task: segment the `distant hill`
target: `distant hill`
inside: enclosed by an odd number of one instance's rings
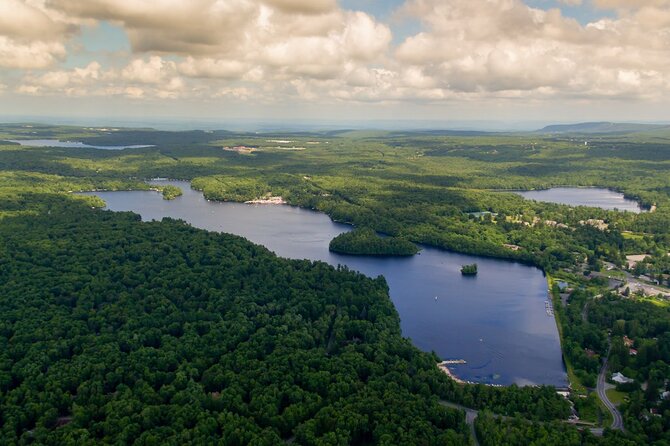
[[[660,129],[669,126],[648,124],[623,123],[601,122],[589,122],[563,125],[549,125],[537,131],[537,133],[549,133],[572,134],[604,134],[621,133],[619,134],[641,132]]]

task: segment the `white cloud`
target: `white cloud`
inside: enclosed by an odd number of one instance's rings
[[[17,90],[18,93],[35,95],[40,94],[48,95],[87,96],[97,96],[120,95],[132,98],[178,98],[184,93],[186,85],[183,79],[178,76],[176,66],[173,62],[164,60],[156,56],[145,59],[136,59],[120,70],[112,69],[104,70],[98,62],[91,62],[85,67],[68,70],[60,70],[50,71],[40,75],[26,75]]]
[[[124,80],[132,82],[148,84],[154,84],[163,83],[176,74],[176,63],[165,60],[158,56],[153,56],[146,60],[142,59],[135,59],[121,71],[121,76]]]
[[[277,8],[283,11],[291,13],[310,14],[315,14],[327,12],[336,9],[337,5],[337,0],[265,0],[266,4]]]
[[[24,69],[30,69],[47,67],[64,58],[66,53],[64,42],[77,30],[73,20],[56,13],[49,13],[39,1],[17,0],[1,0],[0,5],[0,67]]]
[[[238,79],[252,70],[248,64],[244,62],[236,60],[223,60],[212,58],[202,58],[196,59],[190,56],[178,65],[179,72],[187,77],[200,78]]]
[[[594,5],[600,8],[609,9],[638,9],[648,7],[666,7],[670,6],[670,0],[593,0]]]
[[[185,98],[272,101],[300,100],[304,101],[375,102],[401,101],[434,102],[480,100],[624,97],[650,99],[666,98],[670,91],[670,54],[667,50],[670,31],[670,0],[592,0],[597,7],[615,12],[586,25],[563,15],[559,9],[533,9],[520,0],[407,0],[399,15],[419,20],[422,29],[393,48],[391,27],[365,12],[344,10],[332,0],[0,0],[0,66],[22,70],[20,83],[0,78],[10,89],[24,94],[117,95],[139,99],[162,98]],[[98,62],[65,71],[57,66],[76,45],[68,44],[81,24],[104,20],[124,29],[133,49],[120,64],[103,67]],[[579,5],[580,0],[560,0],[562,4]]]
[[[667,94],[670,71],[670,57],[666,53],[668,28],[658,16],[656,22],[638,20],[640,12],[615,19],[606,19],[584,26],[554,10],[547,11],[530,8],[519,0],[453,0],[448,3],[436,0],[409,0],[404,7],[404,12],[420,19],[427,25],[424,31],[405,40],[396,51],[397,61],[421,73],[423,86],[438,85],[453,92],[477,93],[483,96],[512,91],[536,92],[539,97],[551,92],[568,96],[603,96],[630,95],[647,97],[660,92]]]
[[[34,69],[47,67],[53,65],[56,61],[64,58],[67,53],[63,44],[58,42],[51,43],[39,41],[29,42],[18,42],[5,36],[0,36],[0,67],[24,69]]]

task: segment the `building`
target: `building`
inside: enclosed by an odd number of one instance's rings
[[[634,345],[634,341],[626,336],[625,334],[623,337],[623,342],[625,346],[630,348],[631,347]]]
[[[624,384],[634,382],[632,379],[625,377],[622,373],[618,372],[612,375],[612,381],[619,384]]]

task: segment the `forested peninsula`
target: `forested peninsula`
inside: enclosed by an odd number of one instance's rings
[[[436,357],[419,351],[401,336],[398,318],[383,278],[373,279],[321,263],[283,260],[239,237],[196,230],[178,220],[144,223],[135,214],[92,210],[86,201],[45,196],[32,196],[35,215],[5,217],[0,225],[0,306],[3,318],[0,324],[0,434],[5,444],[115,444],[135,441],[139,444],[208,444],[225,438],[224,444],[276,444],[289,440],[302,444],[467,444],[469,435],[462,413],[438,404],[438,397],[534,418],[538,416],[524,401],[544,401],[548,410],[539,416],[545,419],[565,417],[568,404],[548,388],[502,389],[479,386],[459,387],[435,367]]]

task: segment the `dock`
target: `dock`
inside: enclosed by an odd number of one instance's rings
[[[461,359],[457,359],[453,360],[446,360],[441,362],[440,365],[448,365],[463,364],[467,364],[467,362],[465,360]]]
[[[460,359],[456,359],[454,360],[446,360],[441,362],[437,364],[438,369],[440,370],[448,376],[454,381],[459,384],[465,384],[476,385],[481,384],[490,387],[505,387],[499,384],[494,384],[480,383],[469,381],[463,380],[459,378],[449,369],[449,365],[467,364],[466,360]]]
[[[545,309],[548,317],[554,317],[554,310],[552,304],[553,303],[549,300],[546,300],[545,303]]]

